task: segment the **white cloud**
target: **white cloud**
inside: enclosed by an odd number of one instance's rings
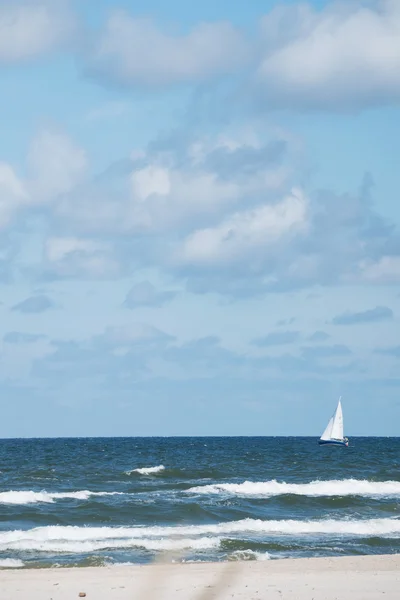
[[[86,187],[61,199],[56,209],[60,222],[74,223],[86,234],[105,232],[112,233],[150,233],[190,231],[194,224],[198,227],[213,223],[227,212],[235,210],[242,204],[257,204],[285,188],[290,172],[286,165],[281,164],[286,152],[285,142],[249,145],[238,140],[230,140],[229,144],[223,139],[216,141],[191,141],[182,148],[174,139],[166,147],[152,148],[129,161],[117,165]]]
[[[130,201],[127,224],[133,230],[164,230],[179,226],[202,215],[216,212],[221,205],[234,203],[241,191],[236,184],[226,181],[220,181],[215,174],[201,170],[197,171],[172,168],[168,169],[151,165],[132,174],[132,189],[133,193]]]
[[[329,3],[321,12],[306,4],[277,8],[264,18],[263,25],[266,47],[265,54],[258,70],[258,79],[265,87],[265,102],[282,108],[359,109],[365,107],[399,102],[400,96],[400,3],[396,0],[379,0],[370,3],[358,2]]]
[[[57,47],[64,45],[73,35],[75,28],[75,21],[67,8],[66,3],[59,0],[14,0],[10,2],[0,2],[0,63],[13,63],[25,61],[48,52]]]
[[[289,138],[259,143],[256,136],[247,135],[245,139],[221,134],[217,140],[189,139],[179,136],[154,144],[139,157],[116,164],[90,185],[65,195],[54,205],[55,224],[72,238],[106,240],[109,255],[120,263],[121,271],[131,273],[141,267],[155,266],[183,277],[190,289],[197,292],[214,291],[230,294],[252,294],[267,290],[282,290],[302,288],[318,283],[324,285],[357,283],[360,279],[377,283],[394,277],[395,262],[384,259],[388,248],[398,248],[397,233],[373,210],[368,177],[356,193],[339,196],[328,192],[299,191],[296,186],[303,178],[297,149],[293,152]],[[375,263],[392,274],[377,274]],[[137,306],[140,302],[133,293],[130,305]],[[368,268],[361,278],[360,272],[363,262]],[[105,248],[94,255],[108,256]],[[72,255],[82,257],[86,254],[82,251]]]
[[[240,75],[249,74],[238,96],[254,99],[269,108],[341,110],[352,110],[397,103],[400,99],[400,5],[398,0],[364,0],[348,2],[338,0],[330,2],[319,10],[310,3],[278,5],[261,19],[259,34],[251,40],[245,39],[244,33],[227,22],[202,23],[184,33],[171,28],[161,29],[150,19],[135,17],[121,10],[114,11],[96,38],[85,59],[87,72],[108,82],[120,85],[156,87],[183,83],[196,84],[229,74]],[[228,110],[232,99],[224,98]]]
[[[241,190],[233,183],[219,181],[215,174],[198,170],[193,170],[189,167],[181,169],[157,165],[157,161],[116,181],[111,179],[94,184],[76,194],[62,199],[58,208],[58,216],[61,221],[75,222],[82,231],[91,232],[127,233],[131,232],[146,233],[166,231],[185,226],[194,220],[218,212],[224,205],[228,206],[236,202]]]
[[[378,261],[372,262],[365,261],[361,263],[361,279],[367,282],[378,284],[387,284],[400,283],[400,256],[383,256]]]
[[[23,198],[27,198],[27,193],[23,185],[15,173],[11,166],[6,163],[0,163],[0,185],[15,197]]]
[[[193,139],[178,135],[151,145],[144,153],[117,163],[91,181],[86,180],[87,160],[85,152],[64,134],[44,131],[35,139],[30,152],[30,176],[22,181],[8,164],[0,165],[0,227],[8,226],[16,212],[39,215],[46,228],[41,265],[28,267],[46,278],[76,278],[105,279],[133,273],[143,267],[155,267],[184,279],[189,288],[196,292],[213,291],[229,294],[254,294],[267,290],[284,290],[305,287],[315,283],[324,284],[368,282],[376,284],[398,281],[398,233],[373,210],[368,177],[357,193],[340,196],[327,192],[300,191],[295,187],[302,177],[296,150],[293,154],[288,138],[259,143],[251,134],[243,138],[221,134],[217,140]],[[154,290],[147,288],[133,290],[125,305],[134,308],[140,305],[158,306],[172,298],[174,293]]]
[[[231,263],[245,260],[249,252],[259,251],[262,255],[262,250],[266,248],[273,248],[282,237],[294,233],[304,233],[307,228],[307,201],[301,191],[295,190],[279,203],[271,205],[262,205],[248,211],[237,212],[215,227],[196,231],[188,236],[178,254],[178,259],[188,264],[212,264]]]
[[[87,159],[85,151],[74,143],[69,136],[61,132],[42,129],[32,142],[28,158],[28,163],[33,177],[29,183],[32,197],[38,202],[42,202],[51,200],[62,194],[69,192],[82,181],[86,173],[87,165]]]
[[[151,165],[134,172],[131,178],[133,196],[137,198],[139,202],[147,200],[151,196],[156,195],[161,196],[165,196],[170,193],[171,189],[170,175],[168,169]]]
[[[70,191],[80,183],[86,174],[87,162],[86,153],[80,148],[64,133],[42,130],[33,140],[29,150],[28,161],[29,176],[22,178],[18,176],[12,166],[5,162],[0,162],[0,228],[6,227],[18,212],[47,202],[54,201],[57,197]]]
[[[6,163],[0,163],[0,228],[3,228],[7,226],[15,213],[28,198],[28,194],[23,183],[18,177],[12,167]]]
[[[165,85],[197,81],[234,71],[246,60],[248,52],[247,47],[240,33],[229,22],[199,24],[187,34],[180,34],[173,30],[165,31],[158,28],[150,19],[133,17],[121,10],[112,14],[96,42],[88,61],[89,70],[114,82],[129,85]]]

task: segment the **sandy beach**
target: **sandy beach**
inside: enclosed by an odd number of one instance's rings
[[[230,599],[265,600],[285,599],[290,600],[375,600],[383,596],[387,600],[398,600],[400,591],[400,555],[332,558],[322,558],[248,562],[174,564],[158,564],[143,566],[123,566],[88,568],[22,570],[4,570],[0,572],[1,600],[67,600],[78,598],[80,593],[84,593],[88,599],[103,600],[166,600],[211,599],[226,600]]]

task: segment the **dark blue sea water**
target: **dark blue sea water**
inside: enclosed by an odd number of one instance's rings
[[[331,556],[400,552],[400,438],[351,438],[349,447],[319,447],[315,438],[100,438],[92,439],[0,440],[0,566],[27,566],[31,567],[89,565],[152,561],[158,553],[167,552],[171,560],[260,560],[286,557]]]

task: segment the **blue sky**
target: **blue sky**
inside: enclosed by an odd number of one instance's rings
[[[340,394],[343,400],[347,435],[398,435],[400,418],[400,210],[398,201],[400,141],[400,6],[394,0],[289,2],[204,2],[196,4],[175,0],[143,3],[126,1],[0,0],[0,109],[2,116],[0,151],[1,418],[0,436],[167,435],[320,435]]]

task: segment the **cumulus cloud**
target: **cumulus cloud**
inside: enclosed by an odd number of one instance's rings
[[[399,233],[375,212],[372,201],[370,180],[367,176],[356,194],[337,195],[328,191],[323,191],[288,195],[279,202],[259,204],[256,209],[235,213],[213,227],[197,230],[185,238],[180,257],[189,267],[184,271],[189,277],[190,289],[197,292],[218,291],[223,293],[248,295],[268,291],[286,291],[291,289],[308,287],[314,284],[331,285],[339,282],[345,284],[361,282],[363,261],[385,255],[390,247],[392,254],[399,245]]]
[[[87,157],[85,151],[80,147],[64,132],[51,129],[42,129],[33,140],[28,154],[28,165],[31,175],[28,185],[32,199],[37,202],[45,202],[57,198],[60,194],[64,194],[69,192],[82,181],[86,173],[87,165]]]
[[[333,318],[331,322],[335,325],[348,325],[378,322],[388,320],[392,320],[394,317],[393,311],[389,307],[381,306],[376,307],[365,311],[357,312],[347,311]]]
[[[184,279],[189,289],[196,293],[217,292],[233,296],[242,296],[307,287],[318,283],[324,285],[371,282],[365,277],[365,264],[377,263],[390,252],[394,262],[400,244],[398,232],[375,212],[372,200],[372,180],[367,175],[356,193],[339,195],[326,191],[312,191],[293,186],[300,174],[289,167],[293,152],[289,140],[269,140],[261,144],[254,135],[253,140],[219,136],[216,140],[171,138],[154,143],[140,156],[117,163],[95,180],[64,195],[53,206],[53,219],[57,227],[69,232],[69,237],[85,240],[107,240],[110,256],[123,262],[122,268],[160,267]],[[373,283],[382,283],[378,277]]]
[[[86,187],[63,199],[57,209],[56,215],[61,220],[65,220],[76,224],[77,228],[86,233],[106,232],[110,234],[148,233],[163,232],[183,226],[188,222],[218,210],[221,205],[234,203],[238,197],[240,190],[236,184],[219,182],[212,173],[203,173],[199,170],[183,169],[154,164],[140,166],[129,162],[124,164],[124,169],[116,169],[106,173]]]
[[[19,178],[10,164],[0,162],[0,229],[2,229],[9,225],[10,222],[20,207],[28,200],[29,196],[24,184]]]
[[[400,281],[400,256],[392,255],[385,255],[376,260],[362,261],[360,264],[360,281],[373,284],[398,284]]]
[[[366,108],[397,103],[400,98],[400,9],[397,0],[371,0],[371,2],[353,2],[335,1],[327,3],[323,9],[314,8],[309,2],[277,6],[261,18],[258,35],[250,39],[228,22],[200,23],[184,34],[173,28],[161,28],[151,19],[134,16],[122,10],[116,10],[109,17],[105,25],[95,36],[84,57],[85,70],[89,74],[111,84],[151,88],[179,84],[198,84],[232,74],[244,81],[239,95],[270,108],[302,110],[314,109],[336,111],[360,110]],[[231,100],[224,99],[229,108]]]
[[[115,163],[94,179],[87,178],[87,158],[85,152],[64,134],[44,132],[37,137],[30,151],[30,175],[22,180],[9,165],[0,170],[0,183],[6,191],[0,204],[0,225],[5,229],[16,212],[37,211],[53,233],[44,242],[42,263],[34,272],[46,277],[65,278],[114,278],[123,274],[130,276],[141,267],[156,267],[184,281],[189,290],[196,293],[216,292],[231,296],[250,296],[271,291],[279,292],[319,285],[366,283],[379,285],[395,280],[400,244],[399,233],[375,211],[372,199],[372,179],[367,175],[355,193],[339,195],[327,190],[316,191],[295,185],[303,176],[296,166],[296,153],[288,137],[259,136],[254,133],[246,136],[221,135],[215,138],[176,135],[153,142],[144,152]],[[148,303],[159,303],[162,299],[151,295],[147,288]],[[144,303],[139,297],[143,291],[136,290],[137,296],[130,304]]]
[[[194,226],[206,225],[242,206],[256,205],[269,200],[276,194],[284,190],[288,177],[283,168],[288,152],[279,144],[263,143],[257,140],[252,143],[222,139],[206,140],[195,138],[183,140],[177,135],[150,145],[146,152],[137,157],[116,163],[89,184],[76,189],[73,193],[65,195],[56,206],[55,215],[63,226],[72,225],[85,234],[146,234],[150,236],[192,231]],[[239,154],[248,154],[241,167],[237,167]],[[231,177],[227,177],[231,161]]]
[[[397,103],[400,98],[400,9],[397,0],[371,0],[371,2],[330,2],[322,9],[315,9],[310,2],[277,6],[261,18],[259,33],[250,40],[243,32],[228,22],[197,23],[191,30],[183,32],[173,27],[160,27],[152,19],[135,16],[123,10],[114,10],[100,29],[90,37],[82,57],[84,72],[112,85],[155,88],[180,84],[199,84],[228,75],[241,76],[246,73],[240,95],[260,103],[267,108],[316,109],[335,111],[354,110]],[[0,3],[0,63],[10,64],[28,60],[70,43],[77,30],[76,22],[65,0],[18,0]],[[112,115],[120,111],[121,105],[112,107]]]
[[[241,34],[228,22],[198,24],[185,35],[171,29],[167,30],[159,28],[151,19],[132,16],[123,10],[116,10],[110,16],[104,28],[100,33],[88,54],[86,66],[87,72],[110,82],[130,86],[140,85],[157,86],[204,81],[214,76],[234,72],[243,65],[248,56],[248,48]]]
[[[278,6],[263,18],[262,27],[265,43],[265,51],[257,71],[257,81],[264,89],[264,101],[266,105],[282,108],[305,109],[351,110],[397,103],[400,98],[400,7],[397,0],[377,0],[369,3],[359,2],[330,2],[321,10],[313,9],[310,4],[297,4],[289,6]]]
[[[54,49],[65,46],[72,38],[76,29],[75,19],[68,9],[67,3],[61,0],[14,0],[8,3],[3,0],[0,4],[0,64],[13,64],[26,61],[49,52]]]
[[[307,228],[307,202],[300,190],[294,190],[278,204],[259,206],[249,211],[244,211],[235,213],[216,227],[198,230],[188,236],[179,250],[179,258],[183,263],[197,265],[232,263],[233,260],[242,262],[247,259],[249,254],[256,252],[272,250],[283,237],[298,233],[305,233]]]
[[[176,296],[176,292],[172,291],[159,291],[148,281],[142,281],[134,285],[129,291],[123,304],[128,308],[133,309],[139,307],[159,307],[172,300]]]
[[[15,311],[28,314],[42,313],[54,307],[54,303],[48,296],[44,295],[38,295],[29,297],[13,306],[11,310]]]
[[[87,160],[85,151],[75,144],[65,132],[46,129],[42,129],[34,138],[30,146],[27,161],[27,175],[23,178],[18,175],[12,165],[5,162],[0,162],[0,229],[6,228],[19,212],[28,209],[33,209],[54,201],[62,195],[71,191],[82,181],[86,174]]]

